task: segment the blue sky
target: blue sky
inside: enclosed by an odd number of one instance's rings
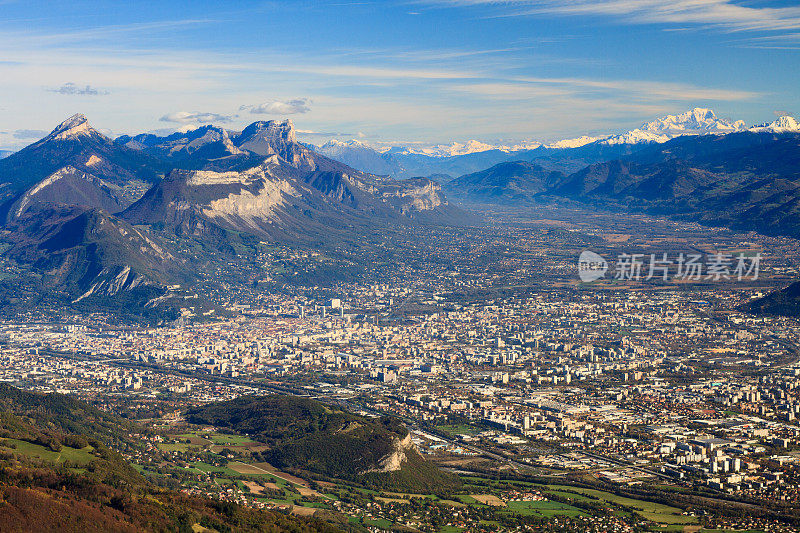
[[[319,143],[331,138],[358,138],[374,142],[444,142],[474,139],[491,142],[542,140],[625,131],[655,117],[699,106],[712,108],[721,116],[753,123],[772,120],[777,112],[800,113],[800,7],[797,2],[706,0],[447,0],[207,2],[112,2],[90,1],[53,2],[0,0],[0,147],[19,148],[73,113],[84,112],[95,126],[112,134],[165,130],[208,121],[234,129],[256,120],[291,118],[307,140]]]

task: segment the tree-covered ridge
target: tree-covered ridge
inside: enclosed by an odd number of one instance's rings
[[[244,396],[225,402],[214,403],[188,411],[187,418],[193,423],[213,425],[249,435],[271,445],[283,444],[286,440],[301,439],[317,433],[335,434],[365,434],[370,430],[383,436],[401,438],[407,434],[407,430],[395,419],[388,417],[377,419],[366,418],[310,399],[284,395],[256,396]]]
[[[252,532],[333,533],[340,530],[334,526],[315,519],[304,519],[274,511],[250,509],[233,503],[189,496],[178,492],[161,490],[150,486],[130,487],[117,487],[98,480],[91,475],[71,473],[62,469],[13,465],[6,452],[0,450],[0,530],[10,533],[60,532],[66,533],[117,532],[180,532],[207,531],[248,533]]]
[[[400,444],[409,432],[399,421],[390,417],[371,418],[357,415],[310,399],[289,396],[275,395],[259,397],[241,397],[230,401],[212,404],[189,411],[186,418],[192,423],[209,425],[239,433],[244,433],[269,445],[270,449],[261,453],[264,459],[277,467],[305,471],[326,477],[358,482],[371,487],[401,490],[428,491],[457,486],[459,482],[457,477],[443,472],[423,459],[412,446]],[[386,468],[386,458],[397,455],[399,468]]]
[[[116,442],[133,446],[140,428],[73,398],[58,394],[32,393],[0,383],[0,532],[51,532],[151,531],[288,532],[305,533],[339,531],[336,527],[319,520],[298,518],[278,512],[246,508],[234,503],[193,496],[155,486],[138,473],[112,445]]]
[[[5,383],[0,383],[0,418],[3,422],[3,429],[12,429],[16,425],[23,424],[29,431],[51,435],[78,435],[84,438],[94,439],[120,450],[136,447],[141,445],[131,434],[145,431],[132,423],[96,408],[82,401],[60,394],[37,393],[22,390]]]

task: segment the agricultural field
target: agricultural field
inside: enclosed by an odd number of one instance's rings
[[[485,430],[472,426],[464,424],[455,424],[453,425],[440,425],[436,426],[436,429],[444,433],[446,433],[452,436],[461,435],[475,435]]]
[[[0,441],[4,446],[13,448],[16,453],[56,463],[61,463],[68,462],[82,466],[91,462],[95,458],[90,452],[94,449],[90,446],[80,449],[71,448],[67,446],[62,446],[61,450],[57,452],[43,446],[22,440],[7,438],[9,439],[0,439]]]
[[[575,495],[605,502],[634,512],[643,518],[657,523],[671,525],[682,525],[698,523],[696,517],[683,514],[682,509],[648,501],[632,499],[620,496],[607,492],[579,487],[554,485],[548,487],[548,493],[576,499]],[[551,493],[549,489],[554,489]]]
[[[575,507],[563,503],[551,501],[509,501],[507,504],[508,508],[524,516],[531,516],[531,515],[548,517],[557,515],[572,516],[590,516],[587,512]]]
[[[605,491],[559,484],[544,485],[531,482],[489,479],[478,476],[461,476],[463,484],[456,494],[441,495],[369,490],[349,482],[325,483],[324,495],[308,480],[278,469],[268,463],[259,461],[258,446],[264,446],[245,436],[200,430],[187,431],[166,436],[171,442],[160,443],[159,448],[165,452],[180,452],[175,466],[209,477],[194,479],[195,486],[210,492],[234,484],[248,499],[285,507],[295,514],[311,514],[316,509],[332,509],[335,501],[343,494],[341,502],[357,500],[379,504],[394,513],[421,500],[443,509],[475,509],[487,514],[487,526],[491,528],[492,516],[496,519],[514,515],[542,519],[560,516],[567,518],[585,518],[593,516],[593,505],[600,503],[611,509],[614,515],[621,518],[635,516],[652,522],[652,531],[676,532],[685,530],[693,533],[699,530],[698,518],[684,514],[681,508],[621,496]],[[365,526],[391,528],[394,514],[379,514],[374,516],[352,515],[355,522]],[[481,429],[461,424],[453,424],[437,428],[452,434],[477,434]],[[226,448],[235,454],[235,460],[220,454]],[[442,531],[461,531],[451,526]],[[454,511],[439,511],[446,515]],[[403,525],[401,520],[393,525]]]

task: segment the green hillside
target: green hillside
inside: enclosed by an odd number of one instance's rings
[[[192,496],[157,487],[148,482],[110,445],[114,443],[131,447],[136,446],[136,435],[142,429],[79,401],[59,394],[31,393],[0,383],[0,532],[115,532],[164,531],[274,532],[285,531],[301,533],[339,531],[336,527],[320,520],[300,518],[274,511],[250,509],[233,503]]]
[[[270,446],[269,450],[261,453],[265,460],[278,467],[312,472],[326,477],[359,482],[372,487],[419,492],[448,490],[459,485],[458,477],[443,472],[426,462],[413,447],[398,445],[409,433],[397,420],[389,417],[371,418],[360,416],[313,400],[290,396],[275,395],[260,397],[241,397],[230,401],[211,404],[187,412],[187,419],[193,423],[210,425],[248,435]],[[398,446],[403,456],[399,470],[369,472],[380,469],[382,459],[398,451]]]

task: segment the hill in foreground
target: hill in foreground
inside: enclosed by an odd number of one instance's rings
[[[415,492],[427,492],[445,490],[456,487],[460,482],[456,476],[443,472],[423,459],[411,442],[409,431],[395,419],[389,417],[371,418],[361,416],[309,399],[290,396],[275,395],[262,397],[241,397],[230,401],[211,404],[188,412],[187,419],[193,423],[210,425],[248,435],[267,444],[271,448],[263,453],[264,459],[278,467],[301,472],[310,472],[319,476],[361,483],[368,487]]]
[[[116,451],[108,446],[141,446],[140,428],[82,402],[59,394],[30,393],[0,382],[0,532],[53,532],[70,533],[164,531],[297,532],[335,532],[337,527],[319,520],[299,518],[273,511],[251,509],[234,503],[193,496],[157,487],[148,482]]]

